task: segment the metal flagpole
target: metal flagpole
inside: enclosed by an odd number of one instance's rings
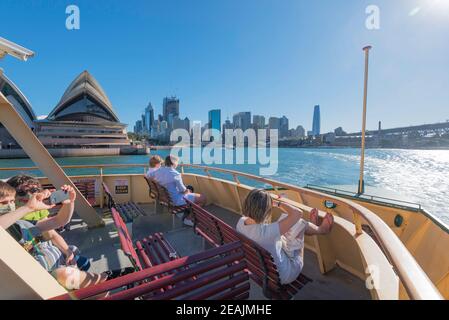
[[[365,151],[365,147],[366,125],[367,101],[368,87],[368,83],[369,61],[369,53],[373,46],[367,46],[363,48],[365,55],[365,67],[364,90],[363,113],[362,131],[361,150],[360,174],[358,190],[358,194],[363,194],[365,190],[364,177],[364,173]]]

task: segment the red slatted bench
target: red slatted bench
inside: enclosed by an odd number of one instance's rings
[[[174,214],[185,212],[189,209],[189,205],[181,206],[175,206],[167,189],[161,185],[155,180],[151,178],[145,177],[145,179],[148,185],[149,189],[149,194],[151,198],[155,200],[155,205],[161,205],[167,207],[169,213]]]
[[[123,219],[126,223],[130,223],[139,216],[147,216],[146,212],[135,203],[133,202],[127,202],[122,204],[118,204],[114,199],[107,186],[104,182],[102,185],[106,199],[106,204],[110,210],[113,206],[119,212]]]
[[[112,217],[118,233],[122,251],[130,260],[133,266],[136,270],[140,270],[156,266],[179,258],[179,255],[173,247],[164,237],[162,233],[157,233],[141,240],[135,242],[135,246],[126,225],[121,216],[113,206],[111,209]]]
[[[86,300],[91,299],[114,300],[132,300],[136,299],[149,300],[242,300],[248,298],[250,288],[249,277],[246,271],[247,265],[240,242],[235,242],[194,255],[178,259],[146,269],[90,287],[74,291],[51,299],[52,300]],[[101,294],[103,298],[98,298]],[[108,296],[104,297],[107,292]]]
[[[242,244],[251,278],[262,288],[265,296],[270,299],[274,299],[289,300],[311,280],[302,274],[298,277],[296,281],[288,285],[282,285],[279,276],[278,270],[273,258],[269,252],[247,237],[239,233],[233,228],[201,207],[193,203],[188,201],[193,215],[194,227],[194,231],[203,237],[207,242],[213,246],[218,247],[227,243],[238,241],[242,242]]]
[[[75,182],[74,184],[80,192],[93,207],[96,203],[95,188],[95,180],[94,179],[90,180]],[[55,187],[51,184],[45,184],[41,186],[45,189],[51,190],[55,190]]]

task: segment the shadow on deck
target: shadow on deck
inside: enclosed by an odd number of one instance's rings
[[[131,266],[129,260],[120,249],[119,239],[112,220],[106,211],[104,217],[106,224],[105,228],[88,230],[86,226],[78,220],[73,220],[71,224],[71,230],[64,232],[63,236],[69,244],[77,245],[85,256],[91,259],[91,272],[102,272],[106,270],[121,268]],[[364,282],[338,267],[325,275],[320,272],[315,253],[305,250],[305,264],[303,273],[314,281],[308,284],[295,296],[294,300],[363,300],[371,298],[369,292],[366,288]],[[182,256],[190,255],[201,252],[208,247],[200,236],[195,235],[191,227],[184,226],[181,220],[165,212],[156,214],[153,205],[144,203],[141,207],[149,214],[138,218],[133,223],[132,231],[134,239],[140,239],[156,232],[162,232],[178,252]],[[212,205],[207,207],[209,211],[232,226],[236,226],[240,216],[223,208]],[[251,283],[251,292],[250,299],[259,300],[265,299],[260,288],[255,283]]]

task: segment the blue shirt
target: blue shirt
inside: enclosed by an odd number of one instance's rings
[[[185,192],[187,189],[184,184],[182,180],[181,174],[172,167],[162,167],[154,172],[150,175],[160,184],[166,188],[169,193],[172,200],[175,206],[181,206],[186,204],[184,198]]]

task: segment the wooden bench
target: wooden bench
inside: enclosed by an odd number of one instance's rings
[[[74,184],[80,192],[92,206],[96,205],[95,184],[96,181],[94,179],[90,180],[75,182]],[[55,190],[55,187],[51,184],[44,184],[46,185],[42,185],[42,188],[50,190]]]
[[[127,223],[132,223],[134,219],[140,216],[147,216],[146,212],[135,203],[133,202],[127,202],[122,204],[118,204],[114,199],[107,186],[104,182],[102,185],[106,199],[106,204],[110,210],[113,206],[119,212],[126,224]]]
[[[281,284],[278,270],[273,258],[269,252],[247,237],[239,233],[233,228],[201,207],[193,203],[188,201],[193,216],[194,226],[194,231],[205,239],[211,245],[217,247],[237,241],[243,242],[242,244],[251,278],[262,288],[265,296],[270,299],[279,299],[286,300],[290,299],[311,280],[305,276],[301,274],[293,283],[286,285]]]
[[[157,205],[161,205],[167,208],[169,213],[174,214],[183,213],[190,209],[188,205],[180,206],[175,206],[167,189],[155,180],[151,178],[145,177],[145,181],[146,179],[149,189],[149,194],[151,198],[155,200],[155,208],[157,212]]]
[[[92,299],[115,300],[132,300],[136,299],[149,300],[238,300],[248,299],[250,290],[249,275],[244,271],[247,267],[241,243],[236,242],[194,255],[178,259],[146,269],[90,287],[74,291],[50,300],[83,300]],[[107,297],[97,298],[100,296],[104,296],[108,293]]]
[[[162,233],[157,233],[141,240],[135,242],[135,246],[126,225],[118,211],[113,207],[111,207],[112,218],[117,229],[122,251],[130,260],[133,266],[136,270],[140,270],[156,266],[179,258],[180,256],[169,242],[164,237]]]

